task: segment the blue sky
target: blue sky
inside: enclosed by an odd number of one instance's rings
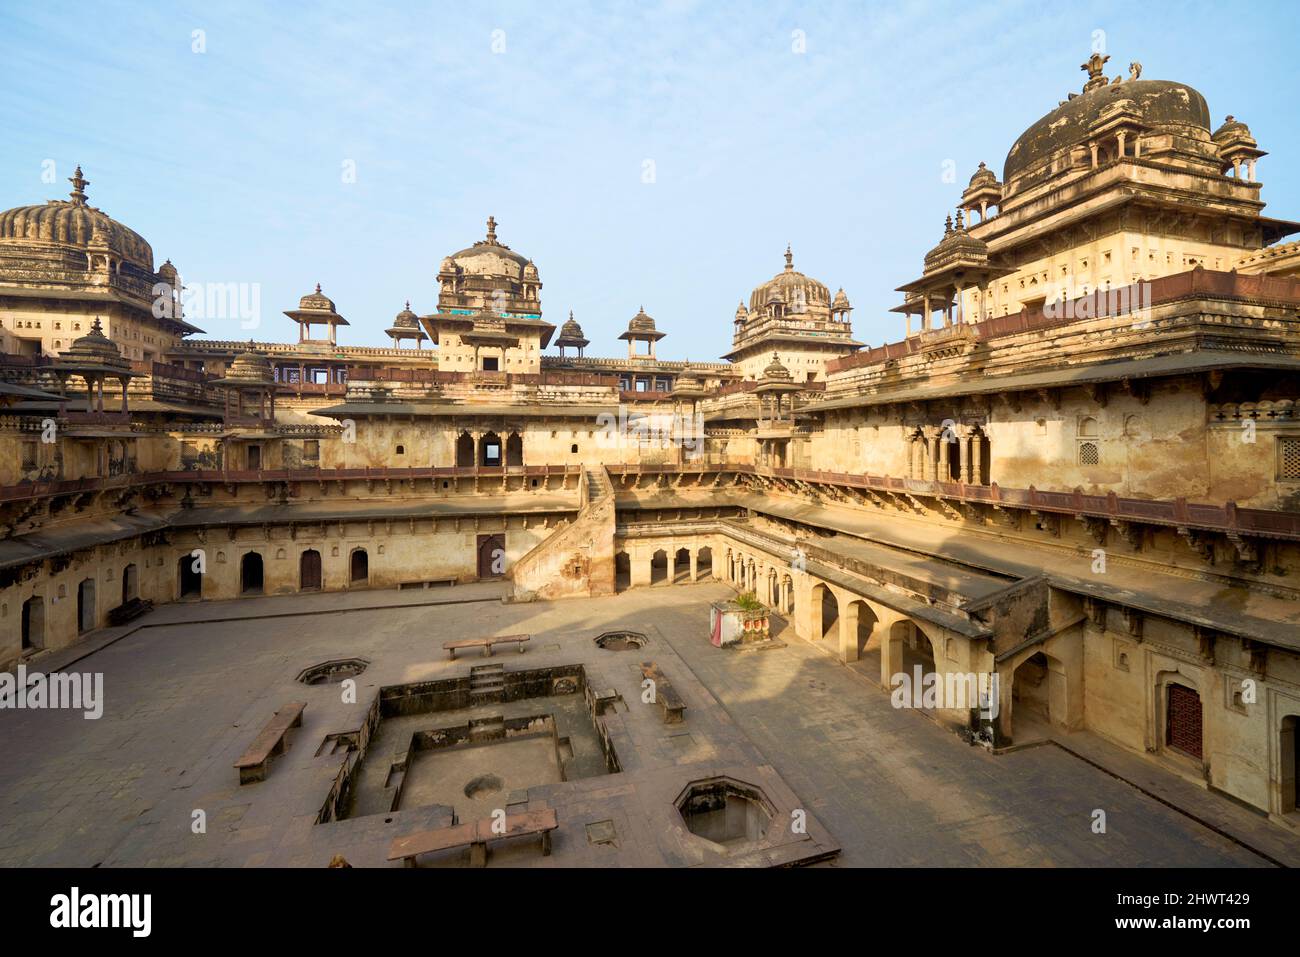
[[[65,197],[74,165],[84,167],[91,202],[147,237],[159,262],[170,256],[188,283],[260,283],[262,316],[258,340],[291,340],[297,328],[281,314],[318,281],[353,325],[342,334],[348,344],[386,345],[383,332],[408,297],[421,314],[434,311],[438,261],[482,236],[487,215],[496,215],[500,239],[538,263],[545,316],[558,325],[572,308],[599,356],[625,352],[616,337],[642,303],[665,333],[662,356],[711,361],[728,349],[735,304],[782,267],[786,242],[793,243],[795,267],[851,296],[856,336],[872,345],[900,337],[896,286],[913,278],[980,160],[999,172],[1013,139],[1082,83],[1095,31],[1104,31],[1110,76],[1141,60],[1145,78],[1186,81],[1206,95],[1216,126],[1228,112],[1247,122],[1268,156],[1258,164],[1269,215],[1300,220],[1300,130],[1295,111],[1300,33],[1294,3],[1118,3],[590,3],[74,4],[1,0],[0,208]],[[248,337],[236,319],[200,322],[216,338]],[[46,160],[56,163],[58,183],[41,182]],[[205,52],[193,52],[195,30],[204,30]],[[956,183],[942,177],[947,160],[956,164]],[[356,182],[343,182],[348,160],[355,162]],[[807,51],[793,51],[801,30]]]

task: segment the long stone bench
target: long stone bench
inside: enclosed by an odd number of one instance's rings
[[[387,855],[387,861],[402,860],[407,867],[415,867],[418,855],[470,846],[470,867],[486,867],[488,843],[495,840],[541,834],[542,855],[549,855],[551,851],[551,832],[558,828],[558,818],[554,808],[505,815],[504,819],[491,817],[439,829],[421,832],[394,839]],[[503,821],[496,831],[492,826],[498,821]]]
[[[654,682],[654,702],[661,706],[664,724],[681,723],[684,719],[685,704],[654,661],[641,662],[641,671],[644,679],[648,679]]]
[[[491,656],[493,646],[497,644],[516,644],[520,653],[524,652],[524,644],[530,640],[530,636],[526,634],[515,634],[503,636],[493,636],[444,642],[442,648],[449,651],[450,659],[455,660],[457,650],[476,647],[482,647],[484,656]]]
[[[286,736],[290,728],[300,727],[307,702],[292,702],[279,709],[234,765],[239,771],[241,785],[265,780],[270,758],[284,753]]]

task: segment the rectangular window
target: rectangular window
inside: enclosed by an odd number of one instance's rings
[[[22,469],[28,470],[37,468],[38,460],[38,447],[36,441],[24,441],[22,445]]]
[[[304,460],[319,460],[319,440],[304,440]]]
[[[1300,437],[1279,437],[1277,441],[1278,447],[1278,478],[1282,480],[1295,481],[1300,481]]]

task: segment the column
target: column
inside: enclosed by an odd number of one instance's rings
[[[928,434],[926,438],[928,457],[926,478],[932,481],[938,481],[938,465],[939,451],[938,446],[941,438],[934,434]]]
[[[1248,182],[1255,182],[1255,166],[1256,160],[1253,158],[1247,160],[1247,178]]]
[[[949,440],[945,431],[941,431],[938,441],[939,445],[938,465],[936,471],[936,479],[942,481],[948,481],[950,477],[950,448],[952,444]]]
[[[983,437],[980,433],[976,432],[970,436],[970,467],[971,483],[978,485],[985,483],[985,478],[982,474],[981,464],[982,452],[981,442]]]

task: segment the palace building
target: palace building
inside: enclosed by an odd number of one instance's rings
[[[631,301],[619,344],[589,341],[590,319],[544,301],[539,262],[505,244],[509,223],[488,218],[485,237],[439,259],[438,290],[392,289],[394,316],[362,316],[329,296],[329,276],[278,319],[283,341],[212,341],[186,319],[179,273],[139,235],[90,204],[80,167],[69,199],[0,212],[0,665],[30,665],[126,618],[138,599],[157,605],[308,592],[416,588],[499,579],[512,603],[595,597],[710,579],[753,594],[801,640],[821,646],[888,690],[896,673],[997,675],[997,718],[940,706],[935,716],[953,730],[1000,753],[1043,729],[1087,733],[1270,816],[1279,828],[1300,828],[1300,251],[1300,223],[1265,214],[1262,158],[1279,163],[1234,115],[1216,123],[1202,94],[1183,82],[1104,75],[1105,56],[1091,57],[1085,82],[1010,143],[1000,174],[981,161],[952,210],[917,210],[944,226],[913,277],[897,277],[901,338],[872,347],[855,338],[849,295],[795,269],[793,253],[736,308],[730,348],[716,363],[667,359],[677,319]],[[355,327],[384,329],[390,349],[346,344]]]

